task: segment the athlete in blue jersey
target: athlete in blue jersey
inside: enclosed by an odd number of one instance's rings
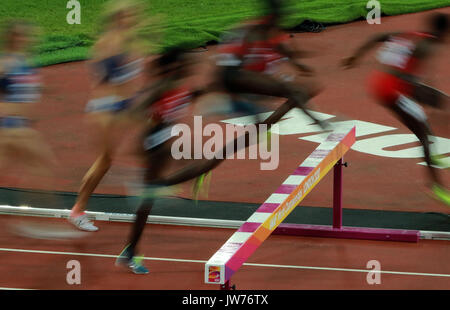
[[[30,46],[34,27],[24,21],[11,21],[4,27],[2,36],[3,47],[0,53],[0,165],[3,172],[17,163],[33,174],[47,177],[51,176],[51,168],[56,162],[55,157],[39,133],[31,126],[35,123],[34,109],[41,97],[41,80],[39,72],[29,64],[29,56],[27,52]]]
[[[95,135],[97,139],[95,146],[99,148],[97,159],[83,178],[78,197],[68,220],[78,228],[85,231],[95,231],[99,229],[86,217],[85,210],[90,196],[111,166],[113,156],[119,145],[124,132],[127,132],[131,127],[140,125],[137,119],[133,118],[130,109],[138,93],[141,89],[143,80],[141,74],[144,63],[144,52],[137,34],[137,29],[140,19],[141,8],[138,2],[127,0],[116,0],[108,3],[105,15],[105,30],[95,45],[93,51],[93,57],[91,67],[94,79],[91,95],[85,109],[89,120],[93,121],[96,126]]]

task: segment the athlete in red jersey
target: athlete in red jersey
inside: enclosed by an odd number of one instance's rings
[[[449,192],[442,183],[436,169],[432,166],[436,164],[431,155],[428,136],[432,134],[427,118],[422,108],[412,100],[439,107],[443,98],[438,92],[420,83],[417,76],[421,71],[424,60],[431,55],[432,49],[440,43],[444,42],[448,34],[449,24],[449,17],[445,14],[433,14],[428,21],[428,32],[414,32],[383,34],[374,37],[356,51],[355,56],[345,59],[343,64],[348,68],[352,67],[363,54],[376,45],[383,42],[383,46],[378,53],[379,68],[371,76],[368,83],[369,91],[378,101],[389,109],[415,134],[423,146],[425,158],[433,184],[432,189],[437,198],[450,206],[450,197]],[[427,92],[430,96],[424,96]]]
[[[301,109],[318,124],[324,127],[324,123],[316,119],[305,108],[310,99],[319,93],[319,86],[312,82],[299,84],[276,78],[272,75],[276,70],[276,64],[286,60],[304,72],[310,74],[312,70],[294,59],[303,56],[304,52],[292,50],[286,43],[287,35],[282,32],[278,25],[281,17],[281,0],[265,0],[268,7],[269,13],[261,19],[243,25],[233,30],[224,39],[218,50],[216,65],[217,65],[217,77],[226,92],[236,98],[244,94],[250,94],[260,96],[268,96],[288,99],[285,104],[291,108],[297,107]]]
[[[246,70],[271,74],[276,71],[276,65],[283,61],[290,61],[305,73],[312,73],[311,69],[304,65],[298,62],[292,61],[291,57],[297,57],[302,56],[303,52],[291,50],[288,46],[289,34],[283,32],[275,25],[277,17],[270,15],[269,16],[247,23],[233,30],[231,35],[225,38],[223,43],[218,49],[218,60],[217,64],[220,66],[239,66]]]
[[[155,180],[162,177],[163,172],[167,170],[172,161],[171,151],[172,143],[172,128],[184,118],[190,115],[191,103],[204,92],[200,91],[193,91],[190,87],[188,82],[190,61],[182,49],[173,48],[155,61],[150,71],[159,70],[158,79],[151,87],[140,94],[139,103],[132,112],[141,115],[147,115],[150,120],[142,138],[142,149],[147,165],[145,172],[144,181],[147,188],[143,194],[144,198],[139,206],[129,239],[128,244],[122,252],[115,264],[126,267],[136,274],[144,274],[148,273],[147,267],[143,266],[135,255],[135,249],[139,241],[152,208],[157,190],[150,186]]]

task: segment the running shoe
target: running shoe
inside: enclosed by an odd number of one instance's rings
[[[94,226],[93,223],[93,222],[88,219],[86,214],[85,214],[74,217],[73,216],[69,216],[68,218],[68,221],[76,227],[81,230],[85,231],[94,232],[98,230],[98,227]]]
[[[448,206],[450,206],[450,191],[437,184],[434,184],[432,187],[433,197],[438,200],[444,203]]]
[[[259,143],[267,143],[267,151],[270,152],[271,150],[271,138],[272,132],[271,134],[271,129],[267,129],[269,130],[265,131],[265,135],[264,135],[259,132],[258,133],[258,139]]]
[[[439,155],[431,155],[431,159],[432,165],[433,165],[440,168],[445,168],[443,169],[449,168],[449,162],[444,160],[445,158],[445,156]]]
[[[205,173],[200,176],[196,178],[192,189],[194,200],[197,202],[200,195],[205,195],[203,196],[208,197],[210,182],[211,177],[212,173],[210,170],[209,172]]]
[[[129,245],[127,245],[122,251],[117,258],[115,264],[117,266],[121,266],[126,268],[135,274],[148,274],[149,270],[142,264],[143,256],[131,256],[129,249]]]

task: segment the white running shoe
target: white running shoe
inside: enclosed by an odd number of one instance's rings
[[[79,229],[84,231],[88,231],[93,232],[98,230],[98,227],[94,226],[92,221],[91,221],[88,219],[86,214],[81,215],[76,217],[69,216],[68,221],[78,228]]]

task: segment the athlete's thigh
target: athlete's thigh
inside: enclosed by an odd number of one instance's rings
[[[101,154],[105,154],[111,157],[113,156],[119,147],[127,131],[127,128],[124,123],[117,119],[114,114],[107,113],[103,113],[94,116],[90,115],[88,119],[91,121],[92,129],[93,132],[92,139],[93,137],[92,144]]]
[[[227,73],[230,75],[227,78],[227,85],[232,91],[242,93],[248,93],[264,95],[268,96],[281,97],[287,98],[289,95],[287,91],[286,83],[279,80],[263,73],[250,71],[246,70],[238,70]]]
[[[403,95],[400,95],[397,100],[395,105],[391,107],[401,120],[412,132],[418,136],[423,136],[429,133],[429,127],[426,115],[422,107],[409,98]]]
[[[14,139],[10,139],[8,135],[5,131],[0,129],[0,168],[2,168],[14,161],[14,153],[10,142],[15,140]]]
[[[147,162],[147,166],[145,174],[145,180],[150,181],[163,176],[164,172],[170,168],[170,164],[173,159],[170,152],[169,143],[165,142],[164,144],[155,149],[151,150],[147,150],[145,153],[146,160]]]
[[[171,136],[172,126],[160,125],[156,125],[156,126],[145,131],[142,137],[141,147],[147,164],[147,169],[145,175],[145,180],[150,181],[158,177],[161,177],[165,170],[168,170],[172,161],[174,160],[172,154],[172,145],[174,138]]]

